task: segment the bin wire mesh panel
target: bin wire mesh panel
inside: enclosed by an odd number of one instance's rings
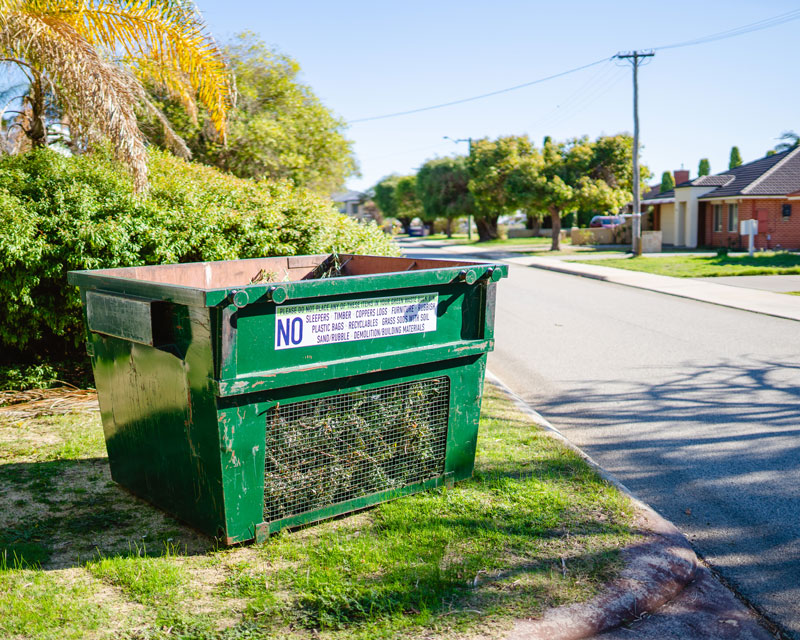
[[[264,515],[264,521],[269,522],[379,491],[398,488],[443,474],[449,415],[450,382],[447,376],[401,383],[368,390],[346,393],[273,407],[267,412]]]

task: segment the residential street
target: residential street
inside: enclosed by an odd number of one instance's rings
[[[698,552],[738,591],[791,634],[800,639],[800,339],[800,323],[579,277],[512,265],[509,279],[499,283],[495,352],[490,355],[489,366],[492,371],[636,495],[678,526],[690,539]],[[446,252],[413,248],[408,254],[442,255]]]

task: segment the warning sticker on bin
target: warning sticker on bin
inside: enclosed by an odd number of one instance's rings
[[[338,302],[280,306],[276,308],[275,349],[307,347],[429,332],[436,330],[438,298],[437,294],[379,298]]]

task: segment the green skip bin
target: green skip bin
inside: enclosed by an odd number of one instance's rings
[[[80,287],[88,333],[87,347],[95,376],[112,477],[128,490],[225,544],[261,539],[281,529],[301,525],[472,476],[486,358],[493,345],[496,282],[507,274],[507,266],[472,262],[347,255],[314,255],[69,272],[69,282]]]

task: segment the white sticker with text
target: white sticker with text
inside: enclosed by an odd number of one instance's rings
[[[419,295],[299,305],[280,306],[276,308],[275,349],[297,348],[429,332],[436,330],[438,294]]]

